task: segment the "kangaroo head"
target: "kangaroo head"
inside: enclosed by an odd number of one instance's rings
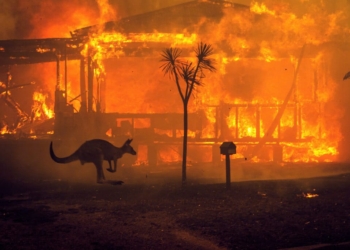
[[[136,155],[136,152],[130,144],[131,143],[133,139],[129,139],[126,141],[125,142],[122,147],[125,153],[128,153],[132,155]]]

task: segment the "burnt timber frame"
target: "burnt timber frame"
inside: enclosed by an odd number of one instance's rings
[[[81,50],[82,50],[84,44],[82,40],[78,38],[50,38],[46,39],[24,39],[4,40],[0,40],[0,66],[5,66],[27,64],[35,64],[40,63],[55,62],[57,63],[56,72],[56,90],[55,111],[59,112],[64,109],[67,102],[67,60],[82,60]],[[64,91],[60,91],[60,75],[61,71],[60,63],[64,60]],[[64,103],[61,103],[62,98],[64,96]]]

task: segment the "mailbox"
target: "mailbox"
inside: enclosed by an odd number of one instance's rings
[[[223,142],[221,146],[220,147],[220,153],[223,155],[229,155],[236,154],[236,145],[232,142]]]

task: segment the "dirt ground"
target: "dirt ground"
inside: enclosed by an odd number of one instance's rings
[[[144,172],[129,168],[120,168],[118,174],[108,178],[122,179],[125,184],[118,186],[96,184],[93,166],[66,166],[53,175],[38,175],[31,169],[31,175],[7,166],[1,163],[0,204],[0,249],[176,249],[283,249],[287,248],[306,249],[349,249],[350,243],[350,169],[348,165],[336,166],[311,166],[271,167],[266,171],[267,166],[256,165],[239,168],[233,168],[231,189],[226,189],[224,175],[206,174],[204,170],[196,176],[190,167],[188,173],[188,181],[185,186],[181,186],[180,169],[175,167],[164,170]],[[71,173],[69,178],[62,174],[65,170]],[[280,178],[287,173],[289,178]],[[78,171],[82,173],[78,179]],[[304,178],[294,178],[300,176]]]

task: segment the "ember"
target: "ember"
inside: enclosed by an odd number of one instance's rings
[[[320,196],[318,194],[306,193],[302,193],[303,197],[308,198],[314,198]]]

